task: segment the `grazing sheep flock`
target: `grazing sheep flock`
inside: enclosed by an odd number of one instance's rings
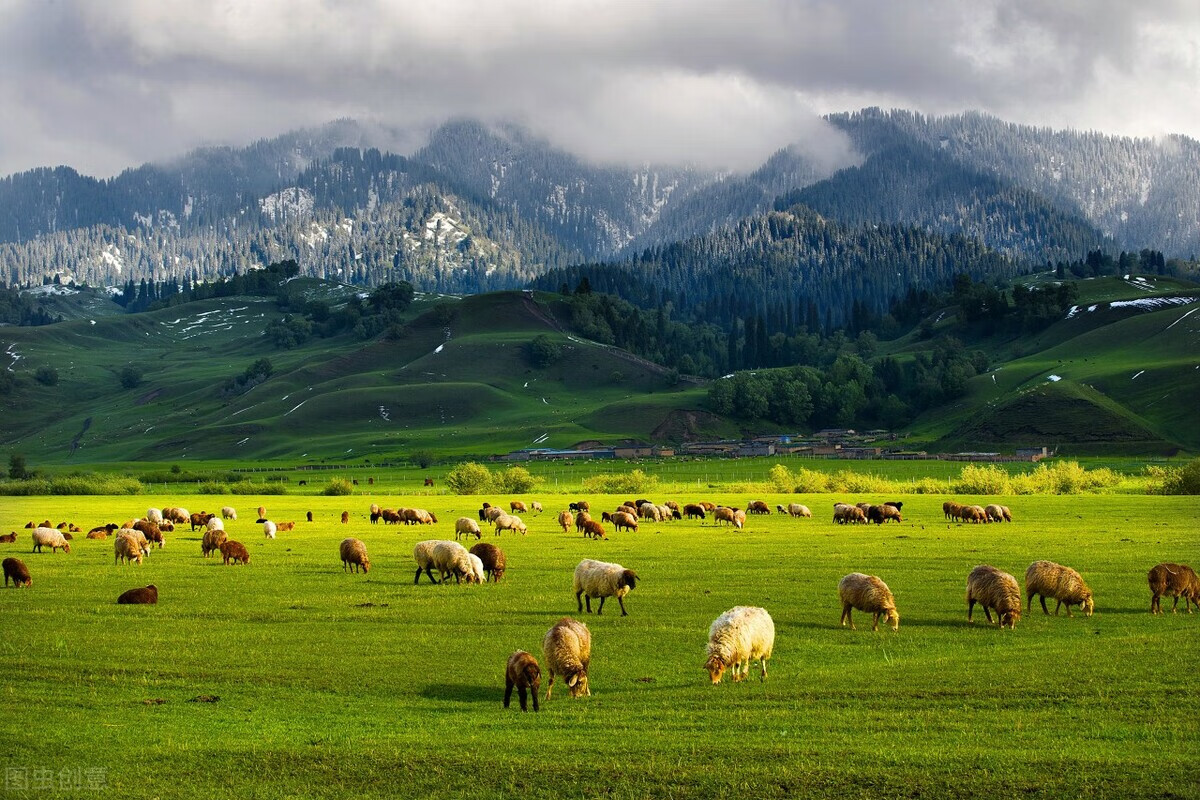
[[[163,530],[173,530],[173,522],[188,523],[202,531],[201,552],[204,558],[219,550],[224,564],[248,564],[251,558],[246,546],[227,537],[225,520],[236,524],[237,511],[226,505],[217,515],[175,507],[153,508],[121,528],[112,522],[92,528],[87,537],[102,539],[114,533],[114,563],[143,563],[152,543],[164,545]],[[748,675],[751,661],[758,661],[763,682],[775,642],[775,625],[769,613],[760,607],[734,606],[710,625],[705,665],[712,684],[718,684],[727,670],[738,683]],[[705,502],[659,504],[640,498],[600,513],[618,534],[650,532],[677,519],[699,520],[710,531],[720,524],[744,530],[749,515],[772,515],[765,500],[748,500],[744,509]],[[415,585],[423,572],[436,584],[497,582],[505,576],[507,558],[495,544],[478,542],[469,551],[456,541],[430,539],[414,544]],[[543,663],[548,675],[546,701],[557,678],[566,684],[571,697],[590,696],[591,633],[586,625],[564,616],[545,633],[542,643]],[[1041,559],[1030,564],[1024,576],[1025,612],[1030,612],[1035,595],[1048,616],[1047,598],[1056,600],[1055,616],[1065,604],[1069,618],[1075,605],[1089,618],[1094,612],[1093,592],[1076,569]],[[990,623],[1014,629],[1022,614],[1022,589],[1014,576],[990,565],[979,565],[967,576],[968,623],[978,602]],[[896,633],[900,619],[893,591],[878,577],[855,571],[842,577],[836,586],[841,607],[840,625],[854,629],[853,610],[873,615],[872,631],[878,631],[881,617]],[[574,569],[573,586],[578,612],[592,612],[590,600],[599,599],[598,617],[607,598],[616,597],[623,616],[629,616],[623,599],[638,585],[639,574],[615,563],[585,557]],[[1162,614],[1161,597],[1184,599],[1188,614],[1193,603],[1200,609],[1200,579],[1189,566],[1164,561],[1148,572],[1152,614]],[[513,500],[508,511],[484,502],[476,516],[459,516],[454,523],[455,537],[481,538],[481,522],[492,524],[498,536],[505,530],[527,534],[530,529],[515,512],[543,512],[541,502]],[[524,712],[530,692],[538,712],[542,667],[531,653],[517,649],[506,663],[504,707],[508,708],[515,687]],[[835,502],[833,521],[839,525],[905,523],[901,501],[874,502]],[[591,518],[589,501],[574,501],[569,508],[548,516],[546,525],[570,534],[572,525],[589,540],[608,540],[603,524]],[[997,503],[982,506],[947,500],[942,508],[948,522],[975,524],[1013,522],[1010,509]],[[387,509],[371,504],[370,521],[410,525],[436,525],[437,515],[420,508]],[[70,530],[81,530],[68,522],[54,529],[45,524],[30,523],[35,554],[47,547],[70,553]],[[369,573],[371,565],[364,541],[349,536],[339,543],[343,571]],[[3,560],[5,586],[32,587],[29,569],[17,558]],[[157,586],[151,585],[121,594],[118,604],[157,604]],[[793,519],[812,519],[810,508],[795,502],[775,505],[777,514]],[[275,538],[277,531],[293,530],[294,523],[275,523],[265,518],[265,508],[259,507],[259,523],[267,541]],[[349,523],[349,512],[341,512],[341,523]],[[0,542],[15,542],[15,531]]]

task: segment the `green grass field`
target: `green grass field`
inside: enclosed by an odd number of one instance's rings
[[[452,538],[454,517],[473,514],[482,498],[381,495],[345,498],[192,496],[3,498],[0,527],[21,537],[2,549],[28,563],[35,585],[0,595],[7,634],[0,720],[6,776],[80,775],[102,784],[97,790],[31,789],[19,797],[713,797],[1196,797],[1200,792],[1194,677],[1200,615],[1150,616],[1145,572],[1160,560],[1195,561],[1200,539],[1189,499],[1113,496],[1007,498],[1017,521],[1007,526],[951,526],[942,519],[940,496],[907,496],[903,525],[844,528],[829,522],[831,496],[762,496],[770,504],[799,500],[813,507],[816,519],[752,518],[743,533],[690,521],[654,525],[596,542],[557,530],[552,514],[574,497],[538,495],[548,513],[530,518],[529,536],[492,538],[508,553],[509,575],[497,586],[413,585],[412,544],[424,538]],[[251,564],[231,568],[200,556],[199,535],[178,531],[141,566],[113,566],[111,541],[76,540],[71,554],[31,554],[26,521],[117,522],[169,503],[199,510],[233,504],[243,519],[226,527],[251,550]],[[965,620],[964,577],[978,563],[991,563],[1016,575],[1042,557],[1077,567],[1095,591],[1097,613],[1091,618],[1027,614],[1012,632]],[[559,689],[538,715],[501,708],[504,660],[517,648],[541,657],[540,638],[565,614],[584,618],[593,634],[590,699],[569,700]],[[736,604],[762,605],[776,620],[777,638],[768,681],[710,686],[702,666],[708,625]],[[902,615],[899,632],[874,632],[860,613],[857,632],[838,627],[837,580],[851,570],[877,574],[890,584]],[[576,614],[570,574],[584,556],[618,561],[641,575],[622,619],[615,604],[601,617]],[[431,527],[371,526],[365,518],[370,501],[430,508],[442,521]],[[372,557],[370,575],[343,574],[336,544],[348,534],[364,539]],[[267,542],[252,520],[261,501],[275,520],[297,520],[297,530]],[[160,587],[157,607],[116,606],[118,593],[150,582]],[[698,492],[674,496],[743,505],[750,498]],[[615,505],[616,498],[592,498],[594,510]],[[189,702],[200,694],[220,697],[217,703]]]

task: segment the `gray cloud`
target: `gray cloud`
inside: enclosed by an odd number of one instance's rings
[[[654,2],[587,0],[445,0],[439,3],[315,0],[198,1],[194,0],[0,0],[0,95],[8,99],[0,123],[0,174],[61,162],[101,176],[204,143],[237,143],[342,116],[420,130],[454,115],[518,121],[565,148],[596,160],[690,162],[731,169],[748,169],[791,141],[834,164],[845,157],[845,145],[817,114],[875,104],[939,114],[977,108],[1017,122],[1145,135],[1179,131],[1200,138],[1200,7],[1191,0],[1131,4],[1123,0],[991,0],[979,3],[931,0],[919,4],[856,0],[665,0]]]

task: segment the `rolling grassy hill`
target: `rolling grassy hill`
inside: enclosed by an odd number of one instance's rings
[[[1079,282],[1081,300],[1069,316],[1034,336],[998,344],[996,351],[1003,360],[990,372],[972,379],[968,396],[917,421],[914,430],[935,440],[935,446],[950,448],[1048,444],[1060,446],[1065,452],[1120,452],[1159,453],[1200,449],[1200,422],[1195,416],[1196,398],[1200,396],[1200,295],[1194,285],[1167,279],[1106,279]]]
[[[542,302],[517,291],[451,300],[452,314],[429,310],[432,300],[415,303],[405,336],[364,342],[349,336],[313,340],[292,350],[277,350],[261,335],[265,325],[281,315],[274,303],[249,297],[202,301],[144,314],[79,319],[40,328],[4,328],[0,336],[9,357],[4,366],[26,373],[48,364],[59,370],[59,384],[45,387],[27,379],[7,399],[0,441],[42,462],[86,462],[130,459],[309,456],[358,458],[374,453],[430,447],[441,453],[493,453],[532,445],[567,446],[583,440],[645,439],[677,410],[697,410],[703,389],[669,387],[666,370],[620,351],[564,334]],[[272,377],[241,395],[223,396],[222,385],[265,355],[274,365]],[[562,358],[543,370],[530,366],[523,346],[540,333],[561,344]],[[129,364],[143,371],[142,385],[123,389],[117,375]]]
[[[281,313],[275,303],[255,296],[205,300],[142,314],[84,313],[108,311],[95,297],[55,297],[69,321],[47,327],[0,329],[1,365],[19,378],[0,418],[0,446],[44,464],[220,459],[383,460],[424,448],[447,457],[487,455],[530,446],[568,447],[586,442],[657,441],[735,436],[742,431],[774,429],[720,418],[706,409],[706,387],[685,382],[674,386],[667,370],[621,350],[581,339],[559,322],[568,315],[558,295],[503,292],[460,298],[421,295],[407,313],[404,335],[363,341],[349,335],[312,340],[294,349],[276,349],[262,332]],[[967,396],[916,420],[908,443],[934,450],[1005,449],[1025,445],[1057,445],[1064,454],[1165,454],[1200,450],[1200,423],[1193,411],[1200,388],[1200,315],[1195,285],[1177,281],[1135,277],[1079,281],[1081,300],[1069,317],[1032,336],[985,342],[994,369],[971,380]],[[225,384],[263,356],[275,367],[271,378],[241,394],[227,392]],[[525,346],[539,334],[560,345],[561,358],[543,368],[533,368]],[[335,304],[354,289],[300,278],[305,294]],[[886,345],[882,351],[898,356],[929,345],[910,337]],[[58,369],[58,385],[42,386],[32,376],[44,364]],[[118,375],[132,364],[144,378],[136,388],[124,388]]]

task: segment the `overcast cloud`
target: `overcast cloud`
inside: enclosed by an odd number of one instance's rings
[[[835,161],[844,146],[818,115],[876,104],[938,114],[978,109],[1015,122],[1149,136],[1172,132],[1200,138],[1200,4],[1192,0],[993,0],[989,2],[858,0],[539,0],[225,0],[0,0],[0,175],[42,165],[66,164],[102,177],[147,160],[166,158],[201,144],[237,144],[345,116],[390,126],[423,129],[452,116],[517,121],[565,148],[594,160],[692,162],[713,167],[747,170],[790,142]]]

